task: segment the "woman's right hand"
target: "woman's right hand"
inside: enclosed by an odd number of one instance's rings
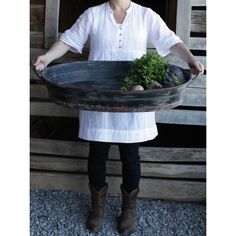
[[[49,63],[58,58],[64,55],[70,48],[71,47],[67,44],[59,40],[57,41],[56,41],[46,53],[38,57],[37,58],[34,62],[33,65],[35,68],[35,69],[40,71],[45,69]]]
[[[47,56],[48,55],[40,55],[42,56],[38,56],[36,60],[34,61],[33,65],[35,68],[35,69],[40,71],[45,69],[46,67],[50,62]]]

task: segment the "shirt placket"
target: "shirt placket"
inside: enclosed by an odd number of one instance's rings
[[[123,48],[123,29],[122,25],[120,25],[118,31],[118,48],[121,49]]]

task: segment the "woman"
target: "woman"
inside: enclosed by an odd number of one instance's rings
[[[159,15],[149,8],[143,7],[128,0],[110,0],[110,1],[88,9],[82,14],[72,27],[63,34],[57,42],[53,44],[46,54],[39,56],[35,61],[34,65],[37,70],[42,70],[53,60],[62,56],[69,50],[81,53],[85,42],[89,37],[90,43],[90,47],[89,60],[114,61],[124,60],[129,61],[139,58],[146,53],[147,43],[149,40],[153,44],[160,55],[164,56],[171,52],[188,64],[193,74],[203,73],[204,69],[203,65],[193,56],[189,50],[175,34],[168,28]],[[92,209],[87,220],[87,227],[92,231],[98,231],[102,225],[104,216],[105,201],[108,185],[105,180],[106,170],[106,161],[111,143],[116,143],[119,145],[120,157],[122,164],[122,182],[121,186],[122,198],[122,212],[118,222],[118,229],[121,234],[129,234],[135,230],[136,208],[136,199],[139,191],[140,171],[139,143],[156,138],[157,130],[154,112],[115,113],[109,112],[100,112],[86,111],[80,110],[80,122],[79,137],[90,141],[90,148],[88,162],[88,166],[89,186],[91,194]]]

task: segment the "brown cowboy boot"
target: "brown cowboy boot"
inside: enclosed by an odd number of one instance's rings
[[[122,198],[122,211],[121,215],[118,220],[118,230],[120,234],[124,235],[128,235],[135,231],[136,213],[136,201],[139,190],[138,188],[135,189],[128,194],[124,188],[122,184],[121,186]]]
[[[104,217],[105,208],[106,196],[108,188],[108,184],[104,185],[98,192],[93,186],[89,185],[90,190],[91,194],[91,204],[92,208],[89,214],[87,221],[87,227],[90,231],[95,232],[99,231],[103,223]]]

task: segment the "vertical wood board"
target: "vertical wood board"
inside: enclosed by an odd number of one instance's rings
[[[178,0],[177,5],[177,10],[176,29],[176,33],[183,41],[188,47],[189,45],[189,41],[191,25],[191,0]]]
[[[48,0],[46,1],[45,20],[45,48],[49,48],[58,38],[58,28],[59,16],[59,12],[60,0]]]

